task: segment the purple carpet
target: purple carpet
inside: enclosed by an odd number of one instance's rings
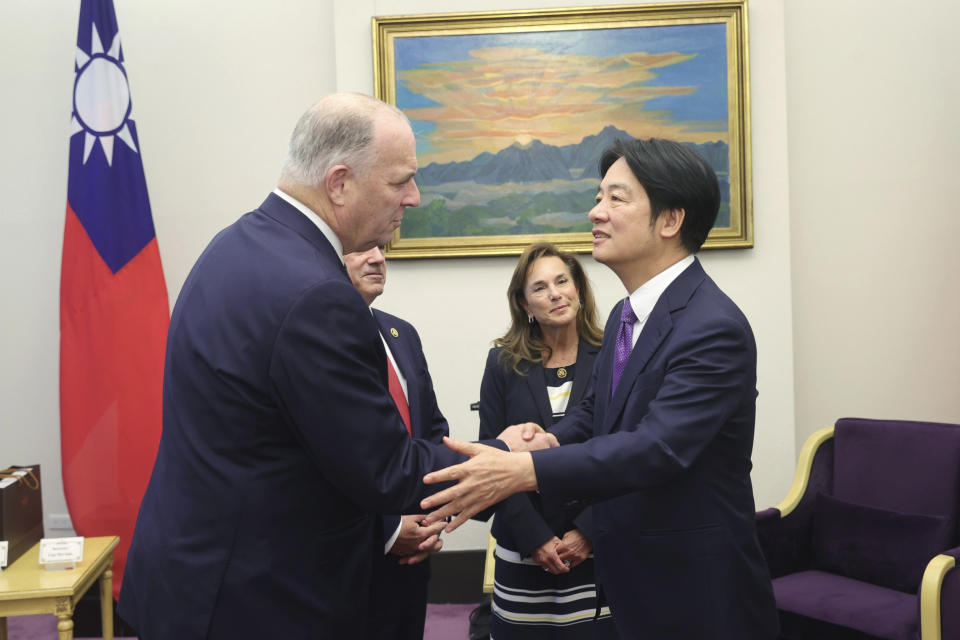
[[[468,639],[469,615],[475,604],[429,604],[425,627],[424,640],[464,640]],[[8,618],[8,640],[57,640],[56,617],[52,615],[33,615],[31,616],[16,616]],[[114,640],[136,640],[136,639],[118,637]],[[74,640],[85,640],[80,637]]]
[[[467,640],[469,628],[469,614],[478,605],[474,604],[428,604],[424,635],[424,640]]]
[[[58,636],[57,629],[57,618],[51,614],[42,614],[44,615],[14,616],[8,618],[8,640],[57,640]],[[117,636],[114,640],[137,640],[134,638],[124,638]],[[81,637],[74,640],[83,640]]]

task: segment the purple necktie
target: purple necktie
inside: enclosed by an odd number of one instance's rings
[[[612,396],[625,369],[627,361],[632,350],[632,341],[633,327],[638,319],[632,308],[629,297],[627,297],[624,302],[622,309],[620,324],[616,339],[615,346],[611,392]]]

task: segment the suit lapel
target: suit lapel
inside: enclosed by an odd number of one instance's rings
[[[578,347],[577,364],[577,373],[574,379],[571,395],[568,407],[573,407],[583,399],[587,387],[590,379],[593,373],[593,368],[598,348],[581,340]]]
[[[595,433],[600,433],[600,427],[606,424],[606,413],[610,404],[614,347],[623,301],[614,307],[609,316],[604,331],[604,339],[599,353],[596,357],[595,366],[597,376],[594,387],[594,427]]]
[[[298,209],[274,193],[270,193],[260,206],[259,210],[275,221],[293,230],[317,248],[324,256],[332,261],[337,266],[344,277],[348,279],[342,260],[330,242],[316,224],[310,220]]]
[[[570,398],[567,405],[568,409],[573,407],[583,399],[592,374],[598,348],[580,340],[577,353],[576,372]],[[529,365],[527,373],[525,377],[532,397],[533,397],[544,428],[547,428],[553,424],[553,412],[546,386],[545,372],[543,367],[538,364]]]
[[[606,416],[605,425],[605,433],[611,430],[613,419],[619,415],[637,377],[644,369],[652,356],[665,339],[672,329],[672,322],[668,311],[660,306],[659,302],[647,320],[635,346],[628,359],[625,369],[611,400]]]
[[[602,433],[608,433],[613,430],[614,424],[631,392],[637,376],[643,372],[653,356],[672,331],[674,325],[673,316],[682,310],[705,277],[705,273],[696,257],[693,263],[676,278],[662,294],[652,310],[628,359],[626,367],[603,418],[603,426]],[[610,381],[612,369],[612,355],[607,363],[611,371],[607,373],[606,394],[609,398]]]
[[[409,345],[410,336],[406,336],[403,327],[399,328],[393,317],[376,309],[372,309],[383,339],[387,342],[399,369],[407,384],[407,398],[411,422],[411,429],[413,437],[419,437],[420,414],[419,397],[419,383],[415,366]],[[392,331],[397,331],[397,337],[393,336]]]
[[[525,378],[541,419],[541,426],[546,429],[553,424],[552,410],[546,388],[546,381],[543,367],[539,364],[529,364]]]

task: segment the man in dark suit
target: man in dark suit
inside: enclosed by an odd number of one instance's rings
[[[371,592],[370,618],[366,631],[366,640],[422,640],[427,606],[427,587],[431,572],[429,555],[441,549],[443,544],[438,535],[446,524],[442,521],[426,527],[421,525],[424,514],[386,515],[381,517],[382,553],[375,559]],[[419,336],[414,327],[402,319],[377,309],[371,309],[396,378],[391,390],[403,418],[410,428],[411,436],[439,444],[449,432],[448,424],[439,409]],[[343,256],[348,275],[368,306],[383,293],[387,277],[384,255],[378,246],[367,251],[350,253]]]
[[[365,250],[389,241],[407,206],[419,205],[414,135],[403,113],[367,96],[337,93],[320,101],[303,115],[294,130],[278,188],[259,207],[219,233],[201,255],[182,287],[170,321],[164,377],[162,438],[151,479],[142,502],[120,597],[119,612],[143,640],[246,638],[340,638],[361,636],[367,619],[372,564],[381,540],[374,533],[376,513],[413,512],[422,493],[421,473],[456,461],[435,444],[409,436],[388,390],[387,359],[374,320],[346,274],[341,253]]]
[[[455,448],[474,457],[468,462],[427,476],[426,482],[463,478],[459,484],[421,502],[424,509],[453,500],[427,519],[460,513],[447,530],[486,505],[515,491],[538,489],[546,502],[581,498],[604,499],[593,506],[597,576],[623,638],[769,640],[776,637],[778,625],[770,578],[756,538],[750,469],[755,417],[756,349],[749,323],[734,303],[717,287],[694,257],[714,223],[720,201],[717,178],[708,164],[689,148],[674,142],[653,139],[619,143],[604,153],[600,163],[602,182],[592,212],[594,257],[615,271],[630,295],[611,312],[595,371],[594,392],[551,430],[564,446],[534,453],[505,453],[466,443],[452,443]]]

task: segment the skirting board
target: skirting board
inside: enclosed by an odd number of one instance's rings
[[[428,589],[428,603],[479,603],[483,598],[482,585],[485,556],[485,550],[470,550],[466,551],[441,551],[431,557],[431,578]]]

